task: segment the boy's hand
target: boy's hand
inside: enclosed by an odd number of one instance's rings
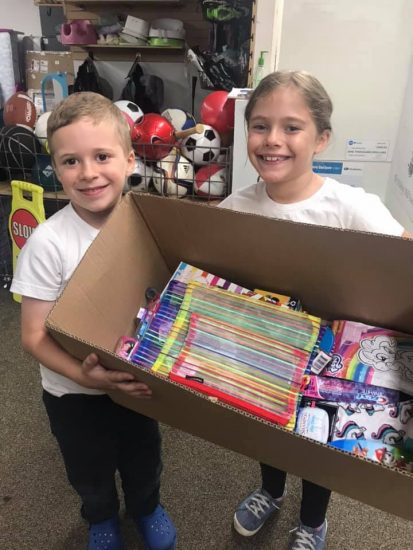
[[[83,381],[84,386],[105,391],[110,390],[120,390],[135,397],[146,398],[151,397],[152,393],[147,385],[137,381],[132,374],[114,370],[107,369],[100,364],[96,354],[92,353],[85,358],[81,365]]]

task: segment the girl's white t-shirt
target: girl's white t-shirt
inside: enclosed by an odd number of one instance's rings
[[[401,236],[404,231],[403,226],[392,216],[390,212],[376,195],[366,192],[361,188],[352,187],[327,177],[322,186],[316,193],[307,199],[295,203],[287,204],[277,203],[268,196],[265,183],[262,181],[235,192],[220,203],[220,207],[238,211],[256,214],[280,219],[344,229],[372,232],[397,236]]]

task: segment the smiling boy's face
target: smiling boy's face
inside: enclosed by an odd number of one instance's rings
[[[122,146],[120,136],[112,120],[103,120],[97,123],[88,117],[83,117],[68,125],[60,128],[53,135],[53,160],[57,176],[78,215],[92,226],[100,228],[103,224],[115,206],[120,200],[126,179],[133,171],[135,158],[133,151],[126,152]]]

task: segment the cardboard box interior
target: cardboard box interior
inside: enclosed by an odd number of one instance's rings
[[[256,287],[285,293],[300,298],[305,308],[312,313],[328,319],[351,319],[413,333],[413,299],[410,291],[413,278],[413,242],[391,237],[305,225],[234,212],[202,204],[142,194],[128,193],[90,248],[49,316],[47,323],[52,336],[69,352],[81,359],[95,349],[106,367],[130,371],[153,389],[152,400],[134,399],[118,392],[111,395],[115,401],[165,423],[327,487],[348,496],[408,519],[413,519],[413,509],[410,505],[413,488],[413,475],[380,465],[309,440],[129,364],[112,353],[120,335],[132,334],[134,319],[139,308],[145,303],[144,294],[147,287],[163,288],[181,260],[250,288]]]

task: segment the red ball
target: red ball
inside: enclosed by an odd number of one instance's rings
[[[132,144],[137,155],[145,160],[158,160],[168,155],[175,142],[174,128],[168,120],[160,115],[155,113],[147,113],[143,119],[135,124],[132,130]]]
[[[200,168],[197,172],[194,184],[194,192],[201,197],[208,198],[215,198],[224,196],[226,189],[227,177],[226,166],[219,164],[210,164]]]
[[[220,133],[225,133],[231,131],[234,127],[234,111],[235,107],[233,99],[228,99],[228,91],[214,91],[205,97],[201,104],[200,112],[201,122],[211,126],[216,129]]]
[[[13,94],[6,102],[4,106],[3,119],[6,126],[17,125],[22,125],[32,129],[35,127],[37,116],[35,105],[27,95],[19,92],[20,93]]]

